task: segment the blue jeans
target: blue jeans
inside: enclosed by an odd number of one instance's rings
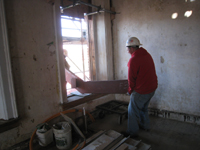
[[[128,123],[127,132],[131,135],[137,135],[139,130],[139,125],[145,129],[150,129],[150,123],[148,113],[148,107],[149,103],[155,92],[155,91],[149,94],[140,94],[134,91],[131,93],[130,100],[128,108]]]

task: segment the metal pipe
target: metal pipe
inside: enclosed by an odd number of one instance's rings
[[[84,16],[94,15],[99,13],[97,10],[96,12],[88,13],[84,13]]]
[[[103,8],[99,11],[111,13],[111,14],[115,14],[117,13]]]
[[[87,118],[85,108],[83,106],[83,111],[84,121],[85,131],[87,135]]]
[[[75,6],[81,5],[78,3],[74,4],[76,5],[71,4],[73,5],[69,5],[61,8],[63,10],[74,7]]]
[[[100,11],[105,12],[103,11],[110,13],[115,14],[117,13],[103,8],[102,9],[100,4],[100,6],[93,5],[85,2],[79,1],[77,2],[81,4],[82,4],[92,7],[99,9],[97,10]]]
[[[76,3],[78,3],[92,7],[99,9],[102,7],[100,6],[98,6],[87,3],[80,0],[76,0]],[[73,1],[74,2],[73,0],[69,0],[69,1]]]
[[[106,11],[101,10],[99,11],[98,11],[90,13],[84,13],[84,16],[88,15],[86,16],[91,15],[99,14],[104,12]]]
[[[87,3],[86,2],[78,1],[78,3],[92,7],[99,9],[101,9],[101,6],[98,6]]]
[[[102,10],[90,13],[84,13],[84,16],[94,15],[100,13],[107,12],[112,14],[116,14],[116,12],[114,12],[104,9],[100,9]]]
[[[75,5],[73,5],[71,6],[73,7],[81,4],[92,7],[96,8],[99,10],[97,12],[103,11],[101,12],[107,12],[112,14],[116,14],[117,13],[106,9],[101,8],[101,5],[99,6],[94,5],[84,2],[80,0],[76,0],[76,1]],[[69,5],[68,7],[67,5],[67,8],[65,7],[63,7],[63,11],[65,9],[72,8],[71,7],[69,7],[70,6],[72,5]],[[73,1],[74,2],[73,0],[69,0],[69,1]],[[90,15],[92,15],[91,13]]]

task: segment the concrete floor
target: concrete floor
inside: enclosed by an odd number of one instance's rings
[[[136,140],[140,140],[139,139],[143,142],[152,146],[152,150],[199,150],[200,148],[200,126],[193,124],[178,121],[161,118],[150,116],[151,124],[151,130],[148,132],[141,130],[140,129],[139,136]],[[110,115],[106,115],[103,119],[99,119],[94,123],[90,125],[90,128],[93,129],[98,130],[102,129],[107,130],[111,129],[119,132],[126,131],[127,121],[127,119],[123,120],[121,126],[118,122],[118,120],[119,116],[115,114],[108,114]]]
[[[141,130],[140,129],[139,135],[140,136],[134,140],[140,140],[144,143],[151,145],[152,149],[153,150],[199,150],[200,148],[200,126],[194,124],[177,121],[151,116],[150,115],[151,125],[151,130],[148,132]],[[120,132],[126,131],[127,121],[127,119],[123,119],[121,124],[118,123],[119,115],[115,114],[106,114],[104,118],[100,119],[96,119],[96,121],[88,126],[88,129],[95,131],[95,132],[101,130],[109,130],[111,129]],[[47,147],[42,147],[38,145],[34,145],[34,150],[57,150],[56,146],[55,148],[55,143],[53,143]],[[30,148],[27,148],[29,147],[21,149],[22,150],[27,150]]]

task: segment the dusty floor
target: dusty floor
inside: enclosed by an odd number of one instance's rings
[[[141,130],[140,130],[138,139],[142,140],[143,142],[152,146],[152,150],[199,150],[200,148],[200,126],[193,124],[172,120],[150,116],[151,124],[151,130],[148,132]],[[114,114],[110,115],[106,115],[104,119],[96,120],[96,122],[91,125],[92,128],[99,129],[103,129],[107,130],[111,129],[115,130],[119,132],[126,131],[127,121],[127,119],[122,121],[122,122],[121,126],[118,122],[118,120],[119,116]]]
[[[172,120],[150,116],[151,124],[151,130],[148,132],[141,130],[140,129],[139,136],[136,140],[140,140],[145,143],[151,145],[152,149],[153,150],[199,150],[200,148],[200,126],[193,124]],[[115,114],[107,114],[104,118],[100,119],[96,119],[95,123],[90,124],[88,128],[95,131],[102,130],[110,130],[110,129],[114,130],[118,132],[126,131],[127,121],[127,119],[123,119],[121,124],[119,124],[119,115]],[[35,145],[33,150],[57,150],[57,149],[54,145],[56,144],[54,143],[53,143],[47,147],[43,148],[37,145]],[[28,150],[28,148],[24,148],[21,150]]]

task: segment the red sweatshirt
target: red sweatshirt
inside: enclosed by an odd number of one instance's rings
[[[133,53],[132,54],[130,59],[128,63],[128,80],[129,86],[128,91],[130,95],[133,91],[133,90],[140,94],[148,94],[156,90],[158,82],[157,81],[157,77],[153,60],[151,56],[144,48],[141,47]]]

